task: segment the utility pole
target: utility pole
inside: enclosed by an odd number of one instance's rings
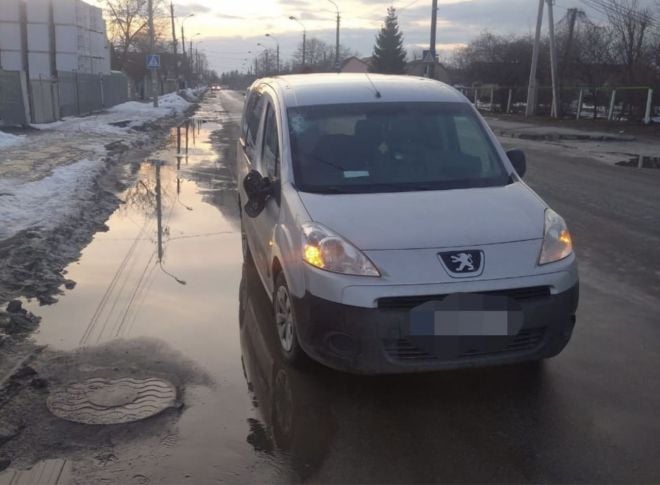
[[[560,118],[560,109],[559,88],[557,64],[557,57],[554,30],[554,17],[553,10],[554,0],[547,0],[548,8],[549,33],[550,41],[551,76],[552,80],[552,108],[551,117]]]
[[[182,64],[183,76],[186,80],[187,82],[187,60],[185,42],[185,38],[183,22],[182,21],[181,29],[181,33],[182,53]]]
[[[531,67],[528,89],[526,112],[525,116],[534,116],[536,112],[537,82],[537,73],[541,34],[544,8],[544,0],[539,0],[539,4],[535,39],[532,56]]]
[[[338,73],[339,72],[341,67],[340,64],[340,29],[341,19],[339,11],[337,13],[336,40],[336,46],[335,67]]]
[[[172,37],[173,43],[173,48],[175,68],[176,89],[179,90],[179,68],[178,49],[174,16],[174,9],[172,1],[170,4],[171,18]]]
[[[438,4],[438,0],[433,0],[432,5],[431,29],[430,44],[430,54],[432,59],[432,63],[428,67],[427,75],[431,79],[435,79],[435,67],[437,56],[436,47],[437,25]]]
[[[570,53],[572,46],[574,34],[578,13],[578,8],[572,8],[568,10],[567,14],[569,22],[569,29],[568,36],[559,75],[560,82],[564,79],[564,75],[568,64],[570,60]]]
[[[150,54],[153,56],[155,48],[155,40],[154,19],[153,0],[148,0],[148,13],[149,17],[148,20],[150,40]],[[153,107],[158,107],[159,98],[158,89],[158,69],[156,68],[150,70],[151,74],[151,79],[153,102]]]
[[[340,69],[340,33],[341,17],[339,8],[337,4],[332,0],[327,0],[333,4],[336,10],[336,43],[335,64],[335,68],[339,73]]]

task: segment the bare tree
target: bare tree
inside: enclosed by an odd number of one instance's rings
[[[308,38],[306,42],[306,53],[305,62],[307,66],[315,71],[330,71],[334,70],[335,58],[335,46],[325,42],[316,38]],[[340,44],[340,61],[358,54]],[[302,44],[300,44],[293,56],[293,65],[302,66]]]
[[[572,66],[570,72],[572,72],[576,81],[587,84],[589,86],[598,86],[606,84],[611,78],[614,70],[613,66],[615,62],[612,55],[612,47],[613,41],[611,32],[611,28],[590,23],[585,23],[576,37],[575,59],[576,64]]]
[[[523,86],[527,83],[532,50],[532,39],[528,36],[499,36],[486,31],[482,33],[465,47],[456,52],[451,62],[452,66],[466,83],[494,83],[506,86]],[[545,59],[541,59],[540,66],[546,65]],[[542,70],[538,75],[542,78],[546,75]],[[547,51],[544,47],[542,57],[547,56]]]
[[[653,24],[653,18],[649,8],[641,7],[638,0],[611,0],[611,7],[608,11],[608,19],[613,33],[613,52],[617,61],[625,67],[626,71],[627,82],[634,83],[638,80],[639,69],[649,60],[650,51],[649,47],[650,35],[650,30]]]
[[[144,43],[144,41],[148,34],[148,0],[105,0],[107,16],[108,18],[110,37],[115,48],[118,52],[120,61],[120,69],[125,70],[129,52]],[[154,0],[154,17],[162,17],[162,0]],[[162,29],[162,22],[158,22],[157,33]]]

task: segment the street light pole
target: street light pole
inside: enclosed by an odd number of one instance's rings
[[[280,46],[279,41],[271,34],[266,32],[265,36],[270,38],[276,42],[277,50],[277,58],[276,62],[277,64],[276,69],[276,73],[279,74],[280,72]]]
[[[264,67],[262,70],[266,76],[267,74],[268,76],[268,70],[270,67],[269,62],[268,49],[262,44],[257,42],[257,46],[262,48],[265,57],[264,62]]]
[[[336,10],[336,47],[335,64],[335,68],[339,73],[340,67],[340,63],[339,59],[340,55],[340,31],[341,17],[339,8],[337,4],[332,0],[327,0],[333,4]]]
[[[304,67],[306,62],[306,29],[304,24],[294,16],[290,16],[289,19],[294,21],[298,23],[303,29],[303,35],[302,54],[302,67]]]
[[[191,13],[181,21],[181,34],[182,52],[183,56],[182,61],[183,76],[187,83],[189,81],[189,77],[188,75],[186,49],[185,40],[184,25],[186,20],[194,15],[194,13]]]

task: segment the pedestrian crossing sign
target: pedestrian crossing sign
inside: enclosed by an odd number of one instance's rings
[[[160,55],[147,55],[147,68],[150,69],[156,69],[160,68]]]

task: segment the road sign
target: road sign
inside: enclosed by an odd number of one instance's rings
[[[156,69],[160,68],[160,55],[147,55],[146,60],[147,68],[150,69]]]
[[[426,63],[433,64],[435,61],[434,57],[430,50],[424,50],[423,53],[423,62]]]

